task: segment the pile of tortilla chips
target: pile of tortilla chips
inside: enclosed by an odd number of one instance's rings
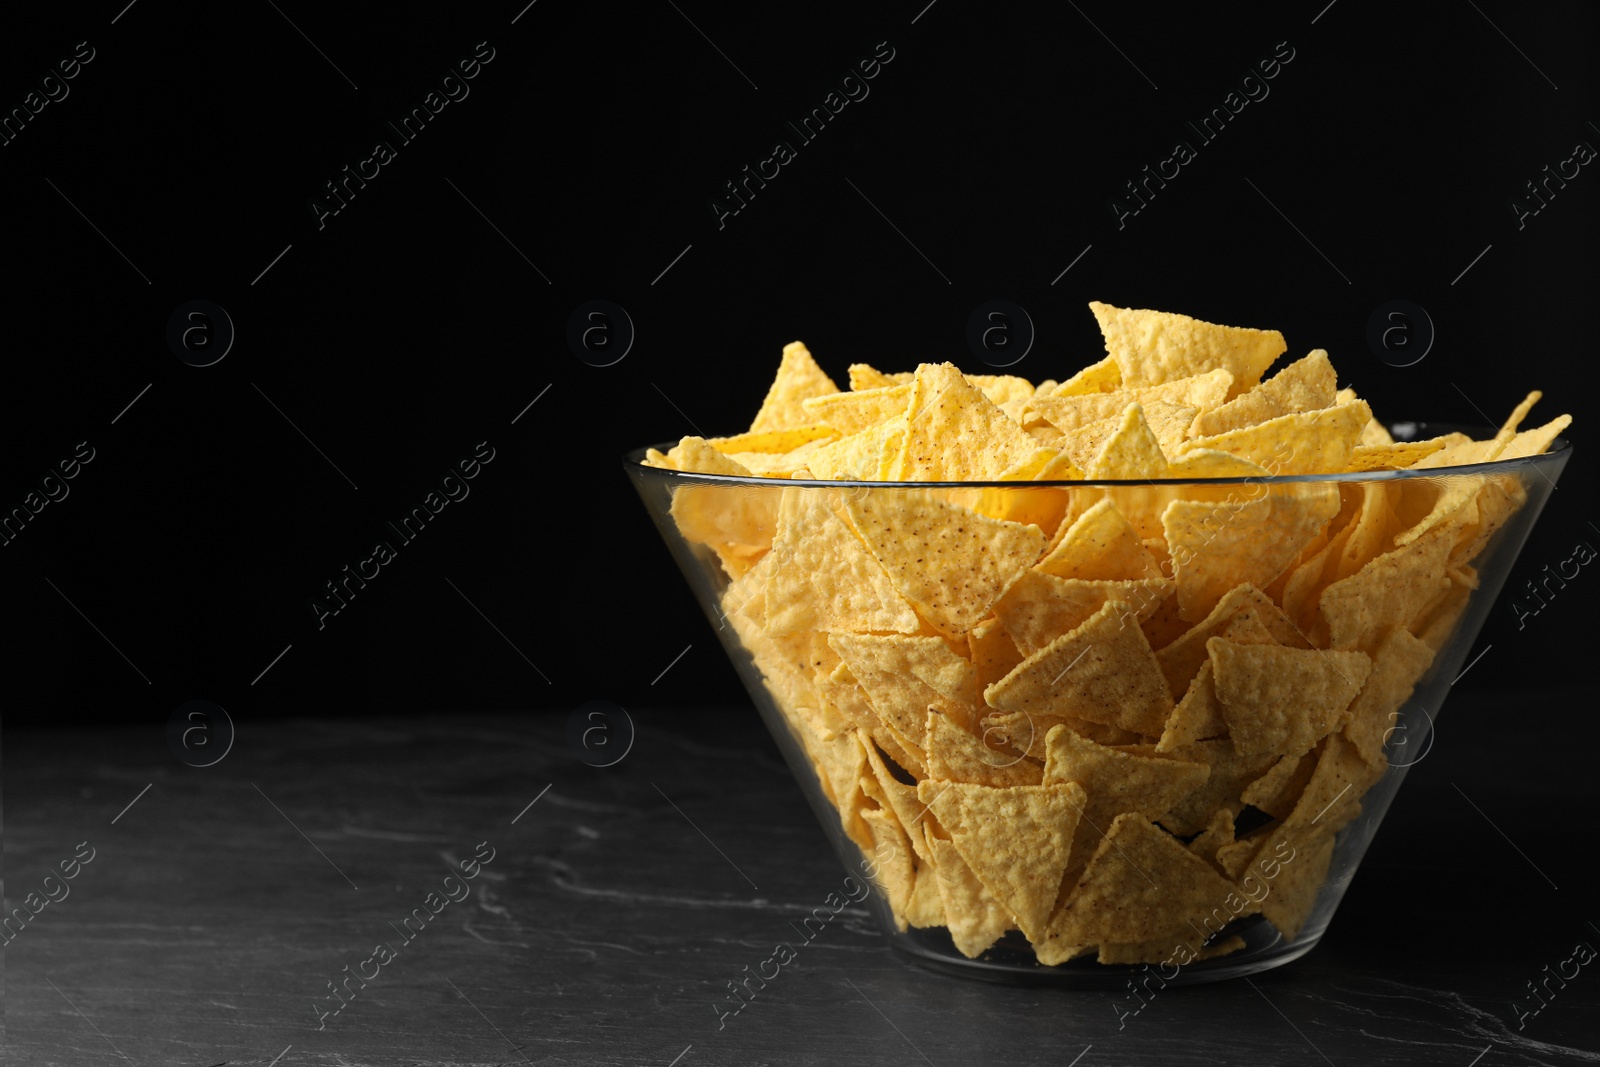
[[[671,511],[684,536],[713,552],[727,578],[721,606],[808,756],[848,835],[870,856],[900,928],[943,926],[968,958],[1018,929],[1046,966],[1094,953],[1101,963],[1186,962],[1238,950],[1240,922],[1260,915],[1292,942],[1303,926],[1328,875],[1335,837],[1388,766],[1383,744],[1398,711],[1446,641],[1478,582],[1472,561],[1527,498],[1517,470],[1451,475],[1444,468],[1543,453],[1571,418],[1518,432],[1533,392],[1495,437],[1395,442],[1317,350],[1266,375],[1287,347],[1279,332],[1216,326],[1179,315],[1093,304],[1110,355],[1062,382],[964,374],[947,362],[893,375],[855,364],[842,392],[798,342],[790,345],[750,432],[719,439],[688,438],[649,464],[711,475],[862,482],[1008,483],[1000,486],[809,486],[688,482],[676,488]],[[1267,483],[1269,476],[1441,468],[1440,477]]]

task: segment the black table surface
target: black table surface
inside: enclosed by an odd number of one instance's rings
[[[1322,944],[1302,960],[1246,981],[1164,990],[1126,1017],[1126,993],[999,986],[931,973],[888,949],[863,909],[846,910],[737,1015],[720,1020],[716,1004],[841,883],[843,872],[753,710],[632,714],[638,737],[621,763],[596,769],[572,758],[563,715],[458,712],[427,717],[242,722],[227,758],[202,770],[175,761],[158,730],[62,728],[8,733],[5,755],[5,885],[8,913],[86,842],[94,855],[4,950],[7,1060],[32,1067],[87,1064],[210,1065],[765,1064],[1436,1064],[1454,1067],[1600,1063],[1600,967],[1550,982],[1579,942],[1599,947],[1592,812],[1576,800],[1591,789],[1597,727],[1575,694],[1460,694],[1398,798]],[[445,882],[448,864],[493,849],[467,896],[403,942],[395,926]],[[381,940],[401,948],[336,1016],[328,985],[361,967]]]

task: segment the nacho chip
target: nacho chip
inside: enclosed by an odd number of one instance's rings
[[[1309,750],[1320,738],[1339,727],[1341,716],[1364,684],[1371,670],[1371,661],[1363,652],[1307,650],[1260,644],[1238,644],[1218,637],[1206,641],[1214,674],[1214,687],[1234,745],[1240,755],[1267,751],[1291,754]]]
[[[869,428],[905,412],[910,399],[911,385],[905,384],[875,389],[833,393],[804,400],[801,405],[809,422],[829,425],[842,435],[848,436]]]
[[[1331,647],[1342,649],[1370,647],[1390,626],[1407,623],[1451,583],[1447,575],[1449,553],[1459,531],[1460,518],[1435,526],[1425,535],[1373,559],[1356,573],[1326,587],[1319,598],[1321,612],[1328,624]]]
[[[1371,413],[1364,401],[1283,415],[1264,422],[1214,435],[1193,438],[1187,447],[1212,449],[1228,452],[1264,466],[1275,475],[1332,473],[1345,470]]]
[[[1300,933],[1314,906],[1318,895],[1327,878],[1334,847],[1332,835],[1323,835],[1301,848],[1297,848],[1292,860],[1284,863],[1277,878],[1271,884],[1271,890],[1261,904],[1261,912],[1283,934],[1285,942],[1293,942]]]
[[[1245,582],[1260,588],[1268,585],[1294,561],[1301,551],[1339,510],[1339,495],[1335,486],[1318,484],[1292,484],[1267,486],[1245,486],[1223,503],[1203,500],[1173,500],[1160,517],[1171,552],[1180,616],[1192,622],[1204,618],[1227,592]]]
[[[843,630],[912,633],[922,625],[909,604],[900,596],[887,574],[844,521],[834,513],[832,492],[796,488],[783,490],[767,585],[768,631],[778,634],[810,630]]]
[[[1138,813],[1118,815],[1078,883],[1049,925],[1046,941],[1066,944],[1133,943],[1174,936],[1186,937],[1196,928],[1219,929],[1233,919],[1256,910],[1245,902],[1233,913],[1231,903],[1241,899],[1232,883],[1220,876],[1206,861],[1187,851],[1182,844]]]
[[[1037,560],[1043,549],[1045,537],[1037,527],[987,518],[926,492],[905,490],[870,490],[853,494],[845,507],[852,523],[896,589],[934,625],[950,634],[963,634],[990,615],[996,600]]]
[[[805,399],[839,392],[837,386],[817,365],[803,343],[796,341],[785,346],[777,374],[750,429],[751,434],[806,426],[814,421],[808,417],[802,405]],[[732,451],[772,449],[726,449]]]
[[[814,478],[869,481],[882,480],[884,476],[885,454],[896,455],[901,447],[906,424],[904,416],[896,416],[847,437],[823,443],[803,457]]]
[[[928,778],[932,780],[1005,787],[1041,784],[1043,770],[1042,764],[1026,759],[1024,755],[990,748],[981,737],[973,735],[935,710],[929,710],[926,721],[926,750]]]
[[[906,412],[908,430],[891,478],[898,481],[984,481],[997,479],[1001,473],[1027,459],[1040,446],[950,363],[919,365]]]
[[[915,867],[909,839],[892,812],[886,809],[864,809],[861,814],[871,836],[871,844],[862,846],[864,851],[872,855],[877,865],[877,875],[872,880],[876,888],[885,894],[898,929],[904,932],[909,924],[907,917],[915,885]]]
[[[941,637],[836,633],[829,635],[829,644],[848,666],[877,715],[912,741],[920,751],[926,749],[925,733],[929,706],[936,707],[964,726],[975,727],[980,704],[976,673],[969,662],[953,653]]]
[[[1023,655],[997,618],[991,618],[980,623],[967,633],[969,656],[977,675],[980,687],[986,687],[1006,675],[1022,661]]]
[[[1219,368],[1207,373],[1154,386],[1109,392],[1097,392],[1074,395],[1034,396],[1024,409],[1027,418],[1043,418],[1065,433],[1092,422],[1121,415],[1129,404],[1162,401],[1204,412],[1220,406],[1232,383],[1232,377],[1226,370]]]
[[[1131,610],[1129,621],[1141,620],[1150,616],[1172,590],[1172,582],[1161,576],[1138,580],[1106,581],[1059,578],[1033,569],[1016,581],[994,606],[995,615],[1022,654],[1029,655],[1079,626],[1110,600],[1128,604]]]
[[[1100,326],[1109,355],[1118,363],[1123,387],[1154,385],[1207,372],[1220,367],[1233,375],[1230,398],[1254,387],[1270,364],[1288,348],[1279,332],[1219,326],[1178,314],[1118,308],[1098,302],[1089,304]]]
[[[1409,697],[1416,683],[1432,664],[1435,652],[1428,644],[1401,626],[1393,626],[1374,652],[1372,670],[1364,686],[1350,707],[1349,721],[1344,728],[1344,735],[1370,766],[1385,764],[1384,747],[1388,732],[1396,725],[1396,713]]]
[[[930,837],[928,844],[934,855],[936,876],[950,934],[958,950],[968,958],[977,958],[1014,925],[1008,912],[965,862],[952,841]]]
[[[1139,755],[1091,742],[1065,727],[1056,726],[1047,735],[1043,783],[1072,782],[1081,787],[1087,800],[1066,865],[1068,870],[1087,862],[1115,817],[1123,812],[1138,812],[1155,821],[1186,796],[1201,786],[1211,773],[1207,764],[1154,756]]]
[[[1185,690],[1166,723],[1156,748],[1160,753],[1172,753],[1207,739],[1227,737],[1228,725],[1216,696],[1212,664],[1207,658]]]
[[[1036,565],[1037,571],[1063,579],[1103,580],[1148,579],[1162,577],[1161,569],[1126,518],[1122,516],[1110,499],[1102,499],[1091,506],[1065,527],[1062,537]]]
[[[750,432],[729,437],[711,438],[706,442],[719,452],[736,456],[747,453],[768,454],[779,457],[808,444],[832,440],[838,437],[837,431],[825,424],[799,424],[783,428]]]
[[[988,705],[1003,712],[1025,712],[1038,721],[1051,714],[1083,719],[1158,737],[1173,704],[1159,667],[1140,626],[1126,624],[1132,613],[1131,605],[1111,600],[1079,627],[1025,658],[1009,675],[984,690]]]
[[[1274,753],[1239,755],[1226,738],[1200,741],[1168,753],[1171,757],[1208,766],[1211,773],[1200,786],[1177,802],[1158,819],[1161,825],[1177,835],[1199,834],[1221,809],[1236,814],[1242,811],[1245,803],[1241,793],[1272,765],[1277,757]]]
[[[1278,758],[1266,772],[1247,786],[1241,794],[1241,801],[1279,819],[1287,818],[1301,795],[1317,763],[1318,754],[1312,750],[1298,756],[1291,755]]]
[[[1084,469],[1086,477],[1091,480],[1125,479],[1129,480],[1163,478],[1166,474],[1167,461],[1159,440],[1145,417],[1144,409],[1139,403],[1132,403],[1120,416],[1116,427]]]
[[[1042,384],[1036,391],[1040,396],[1072,396],[1117,390],[1122,384],[1121,372],[1116,360],[1108,356],[1083,368],[1066,381],[1047,391]]]
[[[851,364],[848,369],[850,389],[854,391],[862,391],[908,383],[914,378],[911,372],[886,373],[866,364]]]
[[[999,789],[980,785],[925,782],[919,785],[919,796],[932,810],[971,870],[1005,908],[1021,930],[1033,940],[1041,938],[1060,889],[1067,854],[1085,802],[1082,789],[1070,782]]]
[[[1265,422],[1283,415],[1334,407],[1337,390],[1336,375],[1324,350],[1319,349],[1284,368],[1272,377],[1215,410],[1202,410],[1195,420],[1191,431],[1194,436],[1211,436]]]
[[[1353,472],[1361,472],[1391,469],[1406,469],[1444,448],[1447,442],[1442,438],[1432,438],[1427,440],[1370,444],[1360,443],[1353,449],[1347,469]]]
[[[1245,582],[1231,589],[1220,598],[1207,616],[1157,652],[1157,659],[1175,698],[1183,694],[1209,657],[1205,642],[1216,635],[1240,643],[1275,643],[1291,647],[1306,647],[1307,643],[1300,632],[1272,601],[1252,584]]]

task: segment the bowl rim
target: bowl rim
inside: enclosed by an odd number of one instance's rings
[[[1354,484],[1499,473],[1566,462],[1574,448],[1565,436],[1558,436],[1546,451],[1537,455],[1435,468],[1211,478],[1062,480],[1040,481],[876,481],[837,479],[796,479],[689,472],[647,465],[642,460],[650,448],[665,452],[679,442],[667,441],[630,450],[621,457],[625,468],[702,483],[733,486],[792,486],[813,488],[940,489],[1115,487],[1218,485]],[[1397,443],[1426,439],[1421,431],[1428,430],[1427,437],[1462,431],[1477,440],[1491,439],[1499,429],[1480,425],[1399,420],[1386,424],[1391,433],[1404,428],[1405,439],[1396,438]]]

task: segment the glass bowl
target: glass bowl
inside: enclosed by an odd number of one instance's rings
[[[1446,695],[1571,453],[1564,438],[1538,456],[1449,468],[1185,481],[932,483],[843,482],[707,475],[646,466],[644,448],[624,457],[625,468],[849,874],[872,887],[871,908],[890,945],[925,965],[974,978],[1110,988],[1135,980],[1181,985],[1246,975],[1292,962],[1318,944],[1408,769],[1424,751]],[[1462,427],[1397,423],[1397,438],[1420,439]]]

